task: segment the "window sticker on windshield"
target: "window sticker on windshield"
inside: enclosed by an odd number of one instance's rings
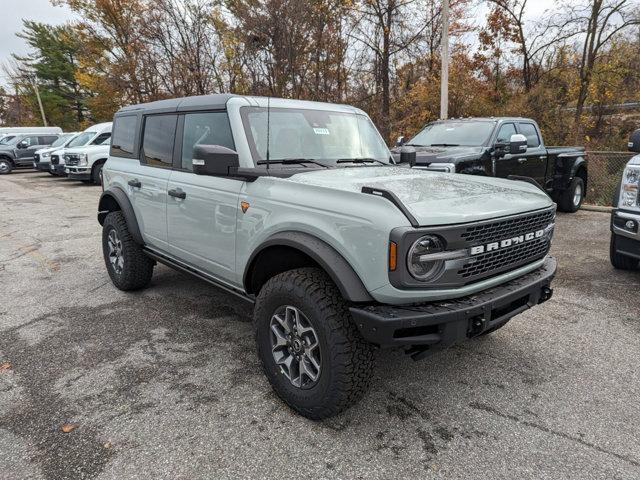
[[[328,129],[326,128],[320,128],[314,127],[316,128],[313,128],[315,134],[318,135],[330,135],[330,133]]]

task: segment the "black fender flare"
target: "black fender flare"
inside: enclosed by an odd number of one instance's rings
[[[575,177],[577,173],[580,168],[584,167],[585,173],[589,174],[588,173],[587,168],[587,162],[583,155],[576,158],[577,159],[573,163],[571,171],[571,180]],[[585,180],[585,185],[586,183],[586,178]]]
[[[331,278],[338,288],[342,296],[348,301],[360,303],[373,301],[373,300],[360,278],[343,256],[330,245],[314,236],[306,233],[293,231],[284,231],[273,235],[263,242],[251,255],[246,265],[243,277],[243,286],[248,293],[257,293],[251,291],[251,279],[254,262],[263,251],[272,246],[281,246],[294,248],[305,254],[317,263]]]
[[[126,193],[119,187],[115,186],[110,188],[102,193],[99,201],[97,218],[100,225],[103,225],[105,219],[109,212],[120,210],[123,214],[129,231],[135,242],[140,245],[144,245],[144,241],[142,237],[133,207]]]

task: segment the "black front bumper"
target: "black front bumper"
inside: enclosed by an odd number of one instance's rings
[[[611,216],[611,231],[616,237],[615,247],[616,253],[635,258],[640,259],[640,214],[634,211],[627,211],[619,209],[614,209]]]
[[[51,165],[50,167],[50,171],[54,174],[60,176],[65,176],[67,175],[65,170],[67,165],[63,164],[58,164],[56,165]]]
[[[456,299],[415,305],[396,306],[390,305],[377,305],[361,307],[354,306],[350,308],[354,320],[362,335],[367,341],[383,347],[399,346],[420,347],[419,352],[423,352],[427,346],[432,351],[448,347],[465,339],[479,335],[503,324],[516,315],[551,298],[553,292],[550,286],[556,271],[557,263],[554,258],[548,256],[542,267],[509,282],[473,295]]]
[[[93,178],[92,177],[91,173],[77,173],[70,171],[67,175],[70,179],[86,181],[86,180],[90,180]]]
[[[39,171],[46,172],[48,172],[50,169],[50,163],[48,162],[34,162],[34,168]]]

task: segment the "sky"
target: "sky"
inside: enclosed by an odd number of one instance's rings
[[[49,0],[0,0],[0,10],[3,14],[2,28],[0,28],[0,65],[5,65],[11,58],[12,53],[23,55],[29,52],[23,40],[15,36],[22,29],[22,18],[52,24],[60,24],[75,18],[73,12],[65,6],[52,6]],[[529,18],[536,18],[545,10],[552,7],[558,1],[554,0],[530,0],[527,9]],[[6,79],[0,70],[0,85],[6,85]],[[485,9],[479,9],[480,13]]]

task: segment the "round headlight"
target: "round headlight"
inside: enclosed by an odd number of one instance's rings
[[[409,273],[416,279],[424,282],[431,281],[441,274],[444,267],[444,260],[431,260],[427,257],[431,254],[442,252],[444,249],[444,243],[439,237],[432,235],[425,235],[417,240],[412,246],[408,253],[407,262]]]

